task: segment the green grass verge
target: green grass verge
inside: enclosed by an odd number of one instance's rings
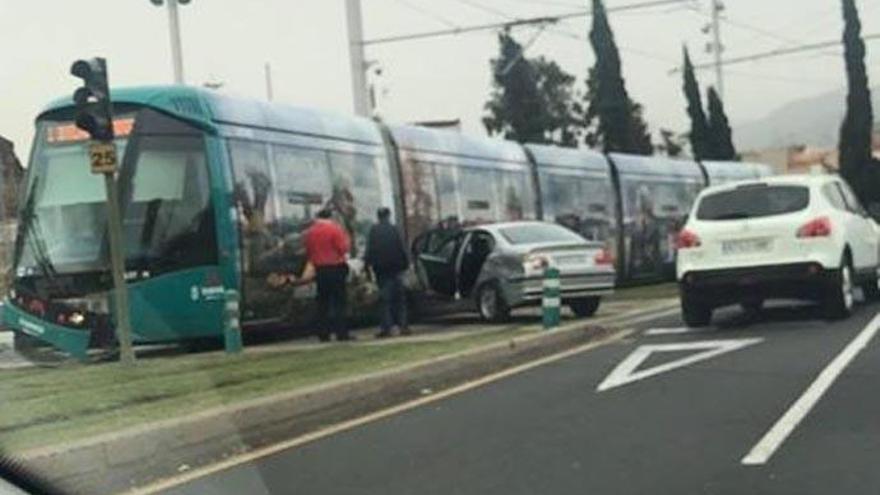
[[[614,295],[608,299],[612,301],[625,301],[672,298],[678,298],[678,287],[676,283],[662,283],[652,285],[633,287],[616,288]]]
[[[0,373],[0,449],[7,453],[83,438],[149,422],[190,414],[213,407],[298,389],[322,383],[437,357],[536,332],[535,326],[523,328],[508,328],[442,341],[408,341],[404,338],[385,345],[342,345],[285,352],[258,353],[232,357],[219,354],[190,355],[142,360],[131,370],[117,364],[71,365],[56,369],[32,369]]]

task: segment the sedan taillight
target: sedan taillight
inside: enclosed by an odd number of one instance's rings
[[[698,235],[694,232],[690,230],[684,229],[678,234],[677,239],[676,245],[679,250],[683,249],[687,249],[696,248],[701,246],[701,241]]]
[[[613,265],[615,261],[614,255],[612,254],[611,250],[606,247],[600,250],[594,257],[594,264],[602,266]]]
[[[797,234],[797,238],[810,238],[829,237],[832,232],[832,225],[831,220],[827,217],[819,217],[805,224],[798,229]]]

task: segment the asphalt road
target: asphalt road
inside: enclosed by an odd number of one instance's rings
[[[712,329],[683,333],[677,317],[645,324],[631,338],[528,371],[449,398],[210,475],[166,492],[172,494],[630,494],[880,494],[880,388],[880,339],[870,332],[880,305],[860,306],[853,318],[839,323],[821,320],[811,308],[791,306],[769,309],[752,318],[737,311],[726,312]],[[742,463],[763,442],[763,464]],[[631,371],[616,368],[637,364]]]

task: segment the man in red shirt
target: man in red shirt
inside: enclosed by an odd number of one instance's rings
[[[348,334],[346,323],[346,283],[348,272],[347,256],[350,248],[350,239],[345,230],[331,219],[332,214],[328,208],[318,212],[318,217],[306,233],[304,241],[308,260],[315,269],[315,279],[317,286],[317,298],[319,322],[319,337],[322,342],[329,342],[331,332],[336,334],[338,341],[346,341],[354,339]]]

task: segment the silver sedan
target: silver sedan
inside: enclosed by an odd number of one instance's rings
[[[612,256],[602,243],[588,241],[577,234],[557,224],[541,222],[514,222],[477,226],[453,232],[441,230],[431,231],[419,237],[414,243],[416,270],[420,285],[431,294],[448,300],[472,303],[483,319],[490,321],[504,321],[514,307],[540,303],[543,295],[543,283],[546,269],[551,266],[559,269],[561,303],[569,306],[577,316],[586,317],[593,315],[599,307],[601,297],[613,292],[616,277]]]

